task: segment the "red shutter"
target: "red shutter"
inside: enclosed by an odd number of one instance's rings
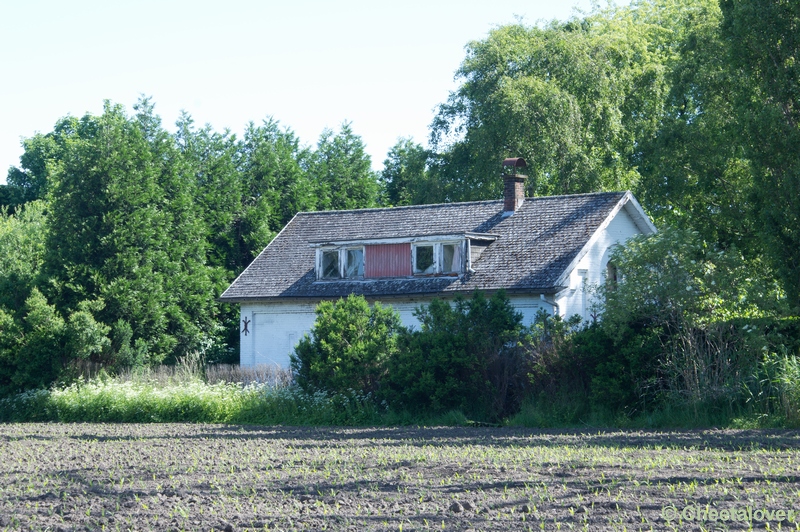
[[[412,274],[411,265],[411,243],[403,243],[401,244],[392,244],[370,245],[365,246],[365,278],[409,276]]]

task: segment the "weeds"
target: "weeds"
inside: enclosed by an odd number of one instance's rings
[[[335,394],[318,393],[308,394],[291,385],[287,373],[264,367],[249,370],[229,367],[205,369],[189,360],[172,367],[131,371],[112,377],[101,371],[90,379],[81,378],[71,384],[46,390],[32,390],[0,401],[0,421],[117,422],[182,422],[314,425],[360,425],[380,422],[381,406],[368,394],[354,392]],[[231,378],[240,378],[240,382],[231,382]]]

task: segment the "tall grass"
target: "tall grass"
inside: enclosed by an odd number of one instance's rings
[[[379,423],[385,410],[368,395],[353,393],[331,395],[326,393],[306,394],[291,384],[291,375],[287,372],[268,367],[245,368],[204,366],[189,358],[174,366],[125,371],[113,377],[100,371],[90,378],[82,377],[71,384],[46,390],[33,390],[0,401],[0,422],[46,421],[69,422],[190,422],[313,425],[359,425]]]

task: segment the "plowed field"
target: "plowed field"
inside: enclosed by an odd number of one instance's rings
[[[766,528],[799,529],[800,500],[800,431],[564,432],[495,428],[310,428],[201,425],[0,424],[0,530],[456,530],[697,530]]]

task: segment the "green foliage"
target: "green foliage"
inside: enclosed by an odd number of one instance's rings
[[[604,284],[600,292],[605,301],[604,326],[613,334],[619,336],[627,328],[650,324],[668,331],[677,329],[684,323],[699,325],[741,317],[757,318],[781,310],[782,291],[771,282],[768,270],[756,263],[745,261],[735,249],[723,250],[706,241],[697,232],[666,228],[656,235],[631,239],[624,247],[615,248],[611,257],[622,277],[616,284]]]
[[[0,202],[10,207],[0,215],[0,307],[4,332],[0,337],[3,387],[10,385],[20,349],[33,350],[35,343],[60,346],[50,355],[58,368],[86,357],[112,368],[174,361],[187,352],[202,351],[214,361],[229,361],[238,356],[239,329],[237,308],[213,301],[300,209],[372,207],[377,203],[378,184],[361,140],[346,123],[338,134],[324,132],[315,152],[303,147],[294,133],[269,117],[260,125],[249,124],[241,140],[228,132],[216,133],[208,126],[197,130],[190,116],[183,112],[172,135],[165,131],[150,99],[142,98],[134,107],[135,115],[129,116],[121,106],[106,102],[102,116],[67,117],[58,121],[53,131],[24,140],[20,167],[11,169]],[[70,339],[53,330],[51,338],[23,342],[14,336],[26,331],[25,303],[36,287],[48,309],[78,336]],[[46,384],[61,370],[34,375],[26,385]]]
[[[397,335],[402,329],[399,315],[390,307],[384,307],[376,302],[371,308],[363,297],[352,295],[337,302],[323,301],[316,307],[317,318],[311,332],[300,341],[291,357],[291,364],[297,384],[305,391],[311,393],[319,391],[335,394],[354,390],[360,393],[374,393],[386,371],[386,363],[397,353]]]
[[[13,213],[18,206],[24,204],[25,200],[24,190],[22,187],[10,185],[0,185],[0,208],[6,208],[8,213]]]
[[[296,387],[220,382],[212,384],[204,382],[199,372],[191,372],[162,382],[155,378],[153,372],[141,371],[130,377],[112,377],[102,374],[91,380],[79,380],[69,385],[28,391],[0,400],[0,422],[52,421],[57,422],[150,423],[178,422],[307,425],[359,425],[380,423],[385,413],[378,408],[371,396],[360,394],[330,394],[323,392],[308,394]]]
[[[320,137],[316,149],[307,162],[307,171],[316,186],[317,206],[320,210],[336,210],[373,207],[377,205],[379,188],[376,176],[372,170],[370,156],[366,154],[364,144],[361,138],[353,133],[349,123],[344,123],[337,134],[330,130],[325,130]]]
[[[15,187],[21,191],[22,201],[27,202],[45,198],[52,185],[52,174],[62,157],[66,141],[74,131],[77,120],[72,117],[66,117],[59,120],[56,124],[53,131],[47,134],[38,133],[32,137],[22,141],[24,152],[20,158],[21,168],[9,168],[7,179],[9,186]]]
[[[241,228],[245,243],[251,254],[242,266],[248,264],[271,240],[298,211],[314,210],[317,204],[312,181],[302,167],[310,156],[308,150],[300,148],[298,139],[290,129],[280,129],[278,121],[267,119],[259,128],[251,123],[245,132],[238,157],[243,189],[241,213],[236,222]]]
[[[441,196],[438,182],[429,168],[430,153],[420,145],[415,143],[410,139],[400,139],[390,150],[384,163],[384,168],[379,176],[383,188],[384,204],[392,206],[414,205],[439,202],[445,200]]]
[[[150,102],[145,99],[137,104],[135,117],[128,117],[121,107],[107,103],[102,117],[86,116],[76,122],[64,144],[62,160],[54,171],[50,207],[45,272],[52,280],[47,289],[59,309],[67,314],[77,311],[83,301],[103,300],[106,305],[96,316],[108,327],[122,319],[133,327],[132,342],[146,344],[149,362],[155,362],[199,348],[211,342],[217,326],[213,299],[220,287],[214,284],[215,273],[206,266],[202,222],[192,208],[193,178],[170,136],[163,130]],[[109,363],[115,363],[114,353],[109,353]]]
[[[21,307],[38,279],[45,255],[46,227],[45,205],[42,201],[29,202],[12,215],[0,210],[0,308],[17,309]]]
[[[528,162],[528,193],[534,195],[557,194],[634,188],[639,178],[637,146],[657,133],[658,121],[668,88],[665,65],[673,57],[673,47],[687,18],[696,10],[694,3],[642,2],[630,7],[610,9],[564,23],[555,22],[542,27],[527,27],[520,24],[504,26],[491,31],[485,40],[471,42],[457,76],[463,82],[440,109],[431,127],[433,144],[442,158],[441,177],[448,188],[447,197],[453,201],[499,197],[502,185],[497,177],[499,161],[508,156],[524,156]]]
[[[62,377],[70,361],[76,358],[86,359],[103,351],[110,345],[106,335],[110,329],[95,320],[92,311],[102,309],[102,303],[92,305],[84,304],[65,319],[37,288],[33,288],[22,308],[13,314],[0,309],[0,395],[47,386]]]
[[[753,326],[757,319],[777,314],[782,308],[782,293],[770,279],[769,272],[752,262],[746,262],[735,249],[723,251],[704,241],[694,232],[667,228],[657,235],[632,240],[625,248],[619,248],[611,254],[622,278],[615,284],[608,283],[600,290],[605,302],[602,327],[614,341],[617,350],[605,363],[605,391],[611,397],[623,378],[638,398],[638,406],[646,407],[647,400],[664,400],[697,408],[706,404],[728,409],[740,399],[740,383],[754,370],[761,352],[768,345],[765,331]],[[631,405],[632,398],[628,397],[622,402]]]
[[[422,328],[402,335],[399,340],[399,353],[388,360],[388,372],[383,382],[381,392],[393,408],[436,413],[443,413],[450,410],[460,410],[466,414],[494,421],[501,419],[519,406],[525,384],[524,370],[524,353],[520,345],[525,337],[521,314],[515,311],[506,295],[500,291],[488,299],[478,291],[470,299],[456,298],[453,304],[435,298],[427,307],[419,307],[416,312]]]
[[[800,6],[796,2],[769,0],[722,0],[720,4],[724,16],[722,34],[729,47],[728,67],[747,81],[737,92],[736,111],[744,126],[740,131],[739,143],[752,165],[753,184],[752,188],[753,200],[751,214],[766,257],[783,284],[788,299],[796,313],[800,306],[800,204],[800,161],[796,155],[800,150],[800,32]]]
[[[658,134],[648,139],[643,139],[639,167],[643,179],[637,191],[639,199],[648,206],[651,214],[658,222],[698,231],[703,237],[724,247],[735,246],[748,256],[759,252],[759,243],[755,238],[756,222],[751,216],[752,172],[741,142],[742,120],[735,102],[735,94],[747,84],[738,71],[729,67],[727,45],[720,33],[721,13],[716,2],[699,2],[691,20],[678,44],[676,57],[671,63],[667,80],[671,86],[660,121]]]

